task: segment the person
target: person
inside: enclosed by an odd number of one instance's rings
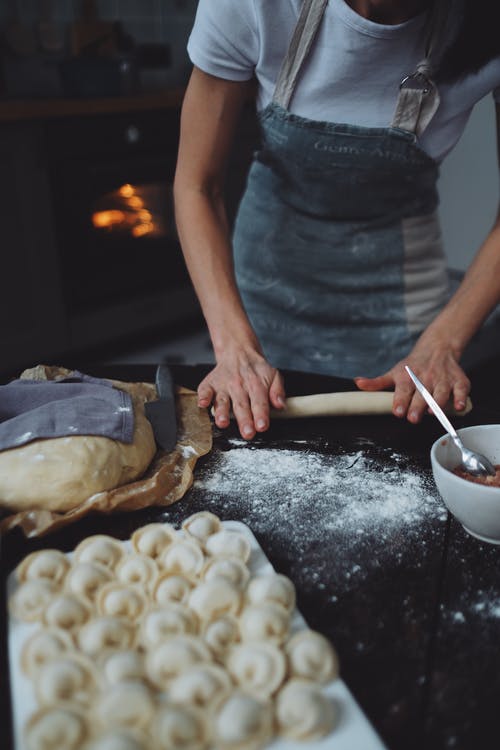
[[[394,389],[393,413],[417,424],[427,408],[404,369],[406,363],[419,375],[442,407],[451,397],[457,410],[463,409],[472,384],[460,363],[467,346],[500,299],[500,219],[495,222],[456,291],[451,295],[436,209],[439,164],[457,142],[475,103],[492,92],[500,107],[500,37],[491,4],[471,0],[200,0],[187,48],[194,68],[183,101],[174,194],[177,227],[185,259],[211,335],[216,364],[198,387],[199,406],[213,405],[216,426],[227,427],[232,409],[242,436],[249,439],[268,428],[270,407],[283,408],[286,397],[281,369],[293,369],[352,378],[361,390]],[[235,128],[253,80],[257,88],[256,101],[262,140],[252,164],[231,237],[223,201],[224,177]]]

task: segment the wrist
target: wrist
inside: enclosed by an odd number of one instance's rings
[[[422,334],[417,343],[417,347],[424,346],[427,350],[432,349],[437,349],[442,352],[448,351],[458,363],[468,342],[468,339],[454,331],[450,325],[443,321],[442,323],[433,322]]]
[[[250,354],[257,353],[262,354],[261,346],[253,329],[247,320],[234,322],[230,325],[223,325],[210,328],[210,334],[215,357],[217,362],[226,357],[232,353],[241,352]]]

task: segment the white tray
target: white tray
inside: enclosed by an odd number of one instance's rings
[[[340,678],[325,687],[325,691],[336,703],[339,715],[336,727],[328,736],[320,740],[299,743],[278,738],[268,745],[269,750],[358,750],[387,750],[345,684]],[[8,650],[13,718],[14,746],[15,750],[23,750],[22,737],[22,729],[28,717],[36,710],[37,706],[31,681],[26,678],[20,668],[19,658],[24,642],[37,629],[38,625],[14,620],[9,617],[8,624]],[[224,527],[246,533],[251,543],[252,553],[248,564],[252,575],[270,573],[274,569],[250,529],[243,523],[236,521],[224,521]],[[297,608],[292,617],[291,630],[295,632],[308,626]],[[14,570],[9,576],[7,582],[7,593],[8,599],[16,591],[17,583]],[[124,545],[130,549],[130,541],[125,541]]]

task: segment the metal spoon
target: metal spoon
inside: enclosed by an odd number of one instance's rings
[[[415,385],[417,389],[431,408],[435,417],[440,421],[461,453],[461,466],[465,471],[474,476],[496,475],[496,471],[493,465],[484,455],[472,451],[465,447],[454,428],[442,410],[432,396],[419,379],[408,366],[404,366]]]

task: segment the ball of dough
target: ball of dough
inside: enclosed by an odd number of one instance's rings
[[[144,404],[134,398],[134,416],[135,420],[133,442],[129,444],[105,437],[81,435],[37,440],[20,447],[0,452],[0,505],[12,511],[20,511],[38,509],[59,512],[71,510],[96,493],[113,489],[136,479],[144,473],[156,452],[156,446],[152,428],[144,413]]]

